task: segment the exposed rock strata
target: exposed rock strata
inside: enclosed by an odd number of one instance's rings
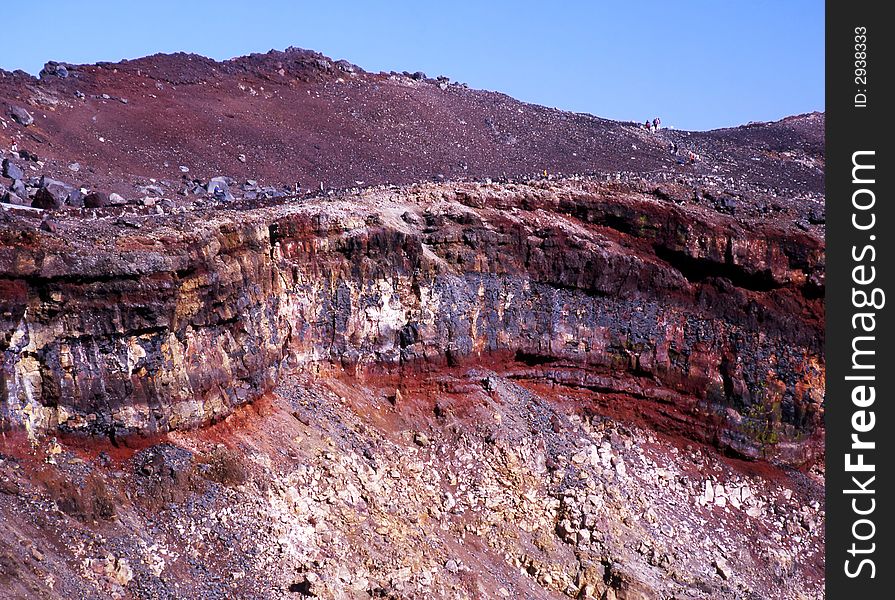
[[[447,184],[385,190],[243,212],[228,210],[175,217],[138,217],[139,229],[116,227],[109,221],[64,221],[56,234],[5,226],[0,250],[0,349],[3,353],[0,398],[4,423],[42,430],[62,429],[102,434],[167,431],[213,421],[269,389],[283,372],[333,363],[360,373],[383,368],[417,370],[489,356],[512,357],[554,384],[629,395],[668,414],[689,435],[717,443],[741,454],[798,463],[814,458],[822,435],[824,246],[820,235],[758,216],[735,218],[675,197],[689,192],[667,187],[572,181],[510,185]]]

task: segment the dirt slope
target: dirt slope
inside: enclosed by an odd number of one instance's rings
[[[823,189],[823,115],[813,114],[773,123],[705,133],[666,131],[651,136],[637,126],[523,103],[502,94],[469,89],[459,84],[398,74],[373,73],[302,50],[287,50],[217,62],[193,54],[158,55],[122,63],[67,67],[65,79],[49,73],[40,78],[0,72],[0,105],[21,106],[34,114],[34,124],[22,131],[3,110],[8,127],[0,129],[0,137],[55,163],[47,168],[73,184],[132,194],[131,184],[142,178],[180,180],[182,165],[201,178],[223,175],[275,185],[301,184],[305,188],[354,186],[359,181],[369,184],[414,182],[441,176],[448,179],[511,176],[540,173],[681,172],[744,179],[762,187],[819,192]],[[669,151],[674,140],[682,157],[691,149],[703,159],[698,166],[680,165]],[[74,161],[85,167],[74,175],[65,168]]]

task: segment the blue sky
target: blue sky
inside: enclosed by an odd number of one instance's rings
[[[474,87],[501,91],[525,101],[622,120],[641,120],[661,115],[664,124],[687,129],[711,129],[824,109],[824,3],[819,1],[706,1],[700,0],[554,3],[518,1],[464,2],[307,2],[157,1],[143,2],[86,2],[49,1],[20,4],[4,29],[0,65],[7,70],[21,69],[36,74],[47,60],[76,63],[133,58],[158,52],[189,51],[219,59],[293,46],[317,50],[335,59],[344,58],[368,70],[425,71],[429,76],[445,75]]]

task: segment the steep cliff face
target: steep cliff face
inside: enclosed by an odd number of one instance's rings
[[[606,412],[635,410],[639,417],[742,454],[796,464],[815,458],[822,438],[824,253],[821,235],[759,216],[730,217],[707,206],[713,190],[693,190],[677,184],[613,183],[580,180],[503,185],[447,184],[370,191],[267,208],[139,217],[129,228],[111,219],[62,222],[55,235],[15,225],[4,228],[0,264],[3,368],[0,383],[4,424],[45,431],[56,429],[102,434],[151,433],[195,426],[224,417],[237,405],[254,400],[288,372],[339,367],[359,375],[390,369],[410,373],[471,361],[494,363],[518,379],[594,392]]]
[[[199,424],[255,396],[272,383],[279,354],[276,294],[265,230],[221,225],[191,238],[169,254],[139,249],[140,239],[109,241],[116,246],[105,250],[101,241],[94,251],[88,243],[73,248],[62,239],[36,241],[26,232],[9,232],[21,240],[4,246],[4,272],[13,291],[5,302],[4,368],[5,418],[41,429],[59,427],[113,433],[116,426],[147,432]]]

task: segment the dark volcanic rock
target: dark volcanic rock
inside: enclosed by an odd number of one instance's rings
[[[66,202],[67,205],[78,208],[84,207],[84,200],[85,196],[78,188],[73,188],[69,193]]]
[[[69,77],[69,70],[65,65],[52,61],[48,61],[39,73],[40,77],[51,76],[55,76],[63,79]]]
[[[109,195],[103,192],[93,191],[86,195],[84,199],[84,207],[89,208],[102,208],[110,205]]]
[[[825,224],[825,207],[816,207],[809,210],[808,217],[809,223],[814,224]]]
[[[32,207],[52,210],[62,208],[76,191],[74,187],[63,182],[45,176],[41,178],[39,188],[32,202]]]
[[[49,210],[55,210],[63,207],[68,196],[68,190],[60,186],[52,185],[49,187],[44,187],[39,189],[34,197],[31,205],[35,208],[39,208]]]
[[[50,217],[43,219],[40,225],[40,229],[52,233],[57,233],[59,225],[57,221]]]

